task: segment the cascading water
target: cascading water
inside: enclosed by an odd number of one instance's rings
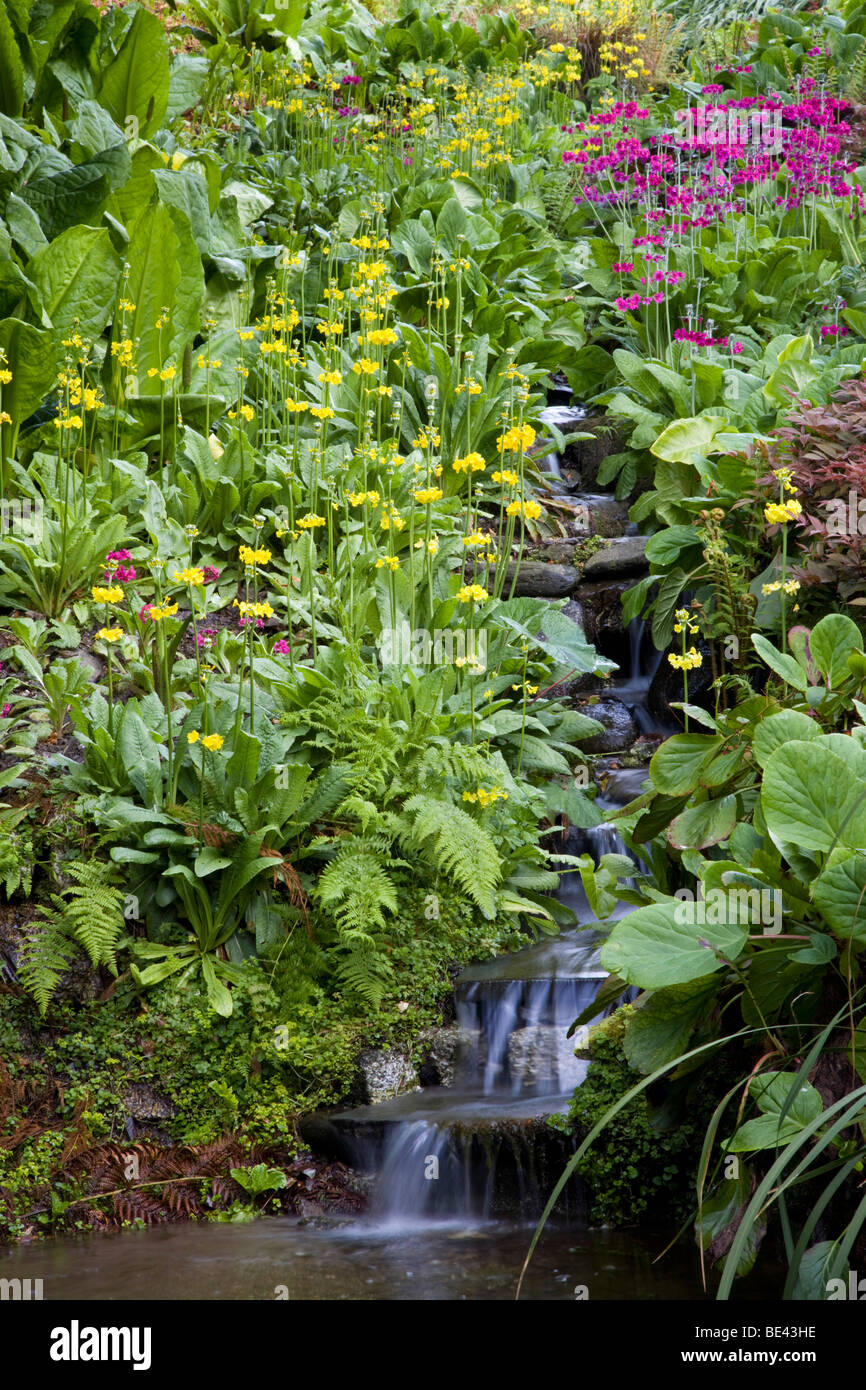
[[[376,1175],[371,1204],[373,1223],[385,1230],[408,1229],[428,1221],[482,1219],[503,1213],[537,1215],[571,1148],[570,1137],[546,1123],[549,1115],[567,1111],[573,1090],[585,1078],[588,1062],[574,1053],[586,1032],[567,1037],[572,1023],[592,1002],[604,977],[593,932],[572,930],[540,940],[520,952],[467,968],[456,981],[450,1084],[433,1086],[332,1117],[333,1124],[353,1148],[356,1166]],[[641,731],[657,730],[647,709],[647,692],[660,657],[646,640],[643,622],[635,621],[629,629],[629,672],[613,687],[618,698],[629,706]],[[628,854],[615,825],[604,823],[591,829],[569,830],[564,848],[570,853],[588,853],[596,863],[606,854]],[[643,768],[609,772],[599,809],[624,804],[638,794]],[[565,873],[558,895],[582,924],[593,921],[578,873]],[[586,413],[582,408],[553,404],[539,418],[566,434],[580,428]],[[554,490],[567,489],[556,454],[542,461],[543,470],[555,476]],[[609,503],[609,497],[580,496],[591,515],[590,501]],[[583,1203],[579,1183],[570,1192],[571,1205]]]
[[[585,1078],[588,1062],[574,1053],[586,1030],[568,1038],[569,1027],[594,999],[604,975],[592,933],[573,930],[542,939],[520,952],[467,968],[455,983],[455,1067],[452,1085],[431,1087],[332,1118],[353,1143],[357,1166],[376,1173],[370,1219],[384,1231],[449,1220],[482,1220],[507,1212],[536,1216],[569,1153],[570,1139],[546,1124],[546,1116],[567,1111],[573,1090]],[[568,832],[568,852],[589,852],[596,861],[605,853],[628,853],[614,825],[605,824],[586,830]],[[564,877],[560,896],[583,922],[592,919],[577,874]],[[569,1197],[571,1215],[583,1210],[581,1187],[575,1182]]]
[[[677,730],[663,725],[648,708],[649,690],[664,656],[648,638],[646,624],[643,619],[635,618],[630,623],[628,629],[629,651],[629,674],[613,679],[608,688],[610,693],[623,703],[629,711],[640,734],[656,735]]]

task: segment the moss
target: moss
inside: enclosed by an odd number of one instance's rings
[[[706,1080],[687,1081],[687,1090],[680,1091],[677,1122],[663,1129],[662,1122],[670,1123],[671,1109],[654,1108],[645,1093],[637,1097],[611,1120],[593,1143],[578,1170],[591,1192],[590,1218],[594,1223],[617,1226],[639,1223],[665,1224],[687,1220],[693,1211],[695,1157],[700,1153],[705,1126],[715,1102]],[[633,1009],[628,1004],[593,1028],[588,1039],[592,1058],[585,1082],[574,1093],[568,1117],[580,1137],[584,1137],[620,1098],[645,1078],[631,1069],[623,1053],[623,1036]]]
[[[456,966],[526,944],[509,913],[490,924],[456,893],[443,891],[436,901],[436,916],[425,916],[428,897],[422,888],[407,888],[386,942],[393,974],[385,1001],[378,1012],[336,989],[324,966],[318,946],[302,931],[294,934],[277,961],[246,961],[230,1018],[215,1016],[202,997],[170,978],[145,993],[127,978],[107,1001],[81,1005],[53,1003],[44,1022],[38,1021],[32,1001],[0,991],[0,1054],[9,1070],[6,1078],[0,1069],[0,1237],[15,1239],[33,1226],[28,1214],[44,1203],[46,1186],[58,1195],[42,1227],[75,1226],[65,1219],[64,1153],[82,1153],[106,1140],[128,1141],[129,1088],[145,1086],[166,1102],[164,1117],[136,1125],[135,1139],[150,1137],[169,1143],[202,1147],[231,1132],[247,1147],[276,1143],[288,1158],[300,1151],[295,1128],[301,1114],[345,1100],[351,1088],[362,1048],[401,1046],[420,1060],[419,1033],[441,1020]],[[2,1140],[14,1134],[26,1114],[34,1120],[34,1133],[12,1148],[2,1149]]]

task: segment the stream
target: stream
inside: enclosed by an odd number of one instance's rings
[[[568,1111],[572,1091],[586,1076],[585,1026],[569,1039],[570,1025],[592,1001],[605,972],[600,965],[597,933],[572,928],[539,940],[521,951],[465,968],[455,981],[454,1022],[438,1034],[448,1058],[437,1083],[377,1103],[316,1117],[315,1139],[301,1132],[320,1153],[349,1160],[371,1198],[361,1217],[268,1217],[254,1222],[171,1226],[103,1235],[66,1238],[0,1252],[0,1277],[43,1279],[45,1299],[511,1299],[535,1224],[574,1147],[574,1138],[547,1120]],[[530,1266],[523,1296],[530,1299],[691,1299],[700,1285],[697,1253],[691,1240],[680,1241],[658,1267],[652,1264],[676,1233],[588,1228],[588,1193],[575,1177],[567,1185]],[[648,695],[660,658],[638,620],[600,649],[621,666],[611,682],[588,682],[577,699],[596,699],[602,724],[610,707],[629,737],[647,740],[640,766],[620,766],[617,743],[593,751],[614,754],[600,770],[600,809],[624,804],[637,795],[662,724],[650,711]],[[561,461],[553,454],[542,462],[558,495],[590,516],[599,501],[610,511],[611,495],[594,492],[593,481],[568,470],[568,449]],[[570,854],[628,853],[613,824],[566,832],[563,847]],[[565,874],[559,894],[582,925],[593,922],[577,873]],[[582,426],[584,410],[553,403],[546,413],[564,433]],[[575,622],[594,592],[612,585],[603,570],[600,583],[579,586]],[[633,573],[616,561],[616,582]]]

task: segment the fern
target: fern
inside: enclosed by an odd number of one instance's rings
[[[495,916],[494,892],[501,880],[501,860],[492,837],[481,825],[459,807],[420,793],[406,801],[405,816],[413,818],[407,826],[404,821],[400,838],[402,847],[407,851],[424,850],[435,863],[476,905],[489,921]]]
[[[344,954],[337,967],[337,977],[347,989],[357,993],[374,1007],[378,1009],[392,971],[375,935],[387,927],[385,912],[398,913],[397,888],[387,869],[398,864],[376,846],[360,840],[352,840],[343,845],[319,878],[316,895],[322,907],[331,912],[337,928],[338,946]]]
[[[348,953],[338,966],[336,971],[337,977],[344,988],[357,994],[374,1008],[379,1008],[393,972],[386,958],[376,951],[368,947],[357,946],[349,949]]]
[[[363,842],[353,840],[341,848],[332,862],[325,868],[318,881],[316,892],[321,905],[332,912],[343,941],[373,946],[375,942],[370,929],[383,930],[387,924],[383,911],[398,912],[398,904],[396,887],[378,853],[365,848]]]
[[[68,871],[78,882],[64,891],[66,900],[63,915],[64,928],[87,952],[94,966],[105,965],[116,975],[116,950],[119,939],[124,929],[123,896],[119,889],[110,883],[114,867],[95,860],[79,864],[69,864]]]
[[[564,235],[566,219],[574,209],[574,198],[572,177],[568,170],[553,170],[545,180],[541,190],[549,229],[557,238]]]
[[[51,894],[51,907],[40,906],[34,925],[34,931],[21,948],[18,974],[24,988],[34,999],[43,1016],[78,946],[86,951],[94,967],[105,966],[116,976],[116,949],[124,929],[123,894],[109,881],[116,871],[114,865],[95,860],[80,864],[72,863],[66,869],[76,882],[59,894]]]
[[[846,99],[853,104],[863,104],[866,100],[866,38],[860,44],[855,58],[844,80],[842,91]]]
[[[68,970],[74,947],[56,914],[41,907],[39,917],[35,920],[33,933],[23,943],[20,949],[17,973],[20,984],[35,1001],[40,1013],[44,1015],[64,973]]]

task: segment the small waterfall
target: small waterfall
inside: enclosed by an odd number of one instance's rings
[[[645,620],[636,617],[628,625],[629,669],[627,676],[611,682],[608,691],[627,707],[640,734],[652,736],[658,736],[673,731],[654,716],[648,706],[649,691],[663,658],[663,653],[657,650],[649,639]]]
[[[470,1216],[478,1204],[483,1212],[489,1211],[490,1193],[486,1190],[480,1194],[473,1180],[469,1149],[461,1152],[455,1134],[431,1120],[420,1119],[392,1126],[394,1133],[387,1142],[373,1197],[372,1215],[379,1225],[398,1224],[405,1227],[407,1215],[422,1222],[439,1217]]]
[[[484,1096],[509,1089],[513,1095],[535,1091],[559,1096],[570,1092],[585,1076],[586,1064],[574,1057],[574,1045],[566,1036],[573,1021],[593,999],[598,983],[597,976],[497,981],[472,981],[457,987],[457,1025],[477,1041],[473,1060]]]
[[[435,1085],[332,1118],[354,1149],[358,1168],[376,1173],[371,1215],[382,1230],[407,1229],[427,1221],[485,1219],[506,1213],[537,1217],[573,1146],[570,1136],[548,1125],[547,1116],[567,1111],[573,1091],[585,1078],[588,1062],[574,1053],[584,1041],[588,1024],[569,1038],[571,1024],[590,1007],[607,972],[601,967],[595,933],[568,929],[555,936],[543,937],[521,951],[468,967],[456,980],[450,1085]],[[592,828],[568,828],[564,838],[568,854],[590,854],[596,865],[607,853],[639,858],[628,850],[614,822],[604,822]],[[596,804],[601,811],[624,805],[639,793],[646,769],[611,769]],[[587,927],[593,920],[578,873],[564,873],[558,895]],[[650,678],[639,673],[644,641],[643,625],[633,624],[629,634],[631,655],[628,681],[645,692]],[[582,1185],[574,1178],[565,1197],[565,1207],[585,1213]],[[621,903],[615,917],[630,910]]]

